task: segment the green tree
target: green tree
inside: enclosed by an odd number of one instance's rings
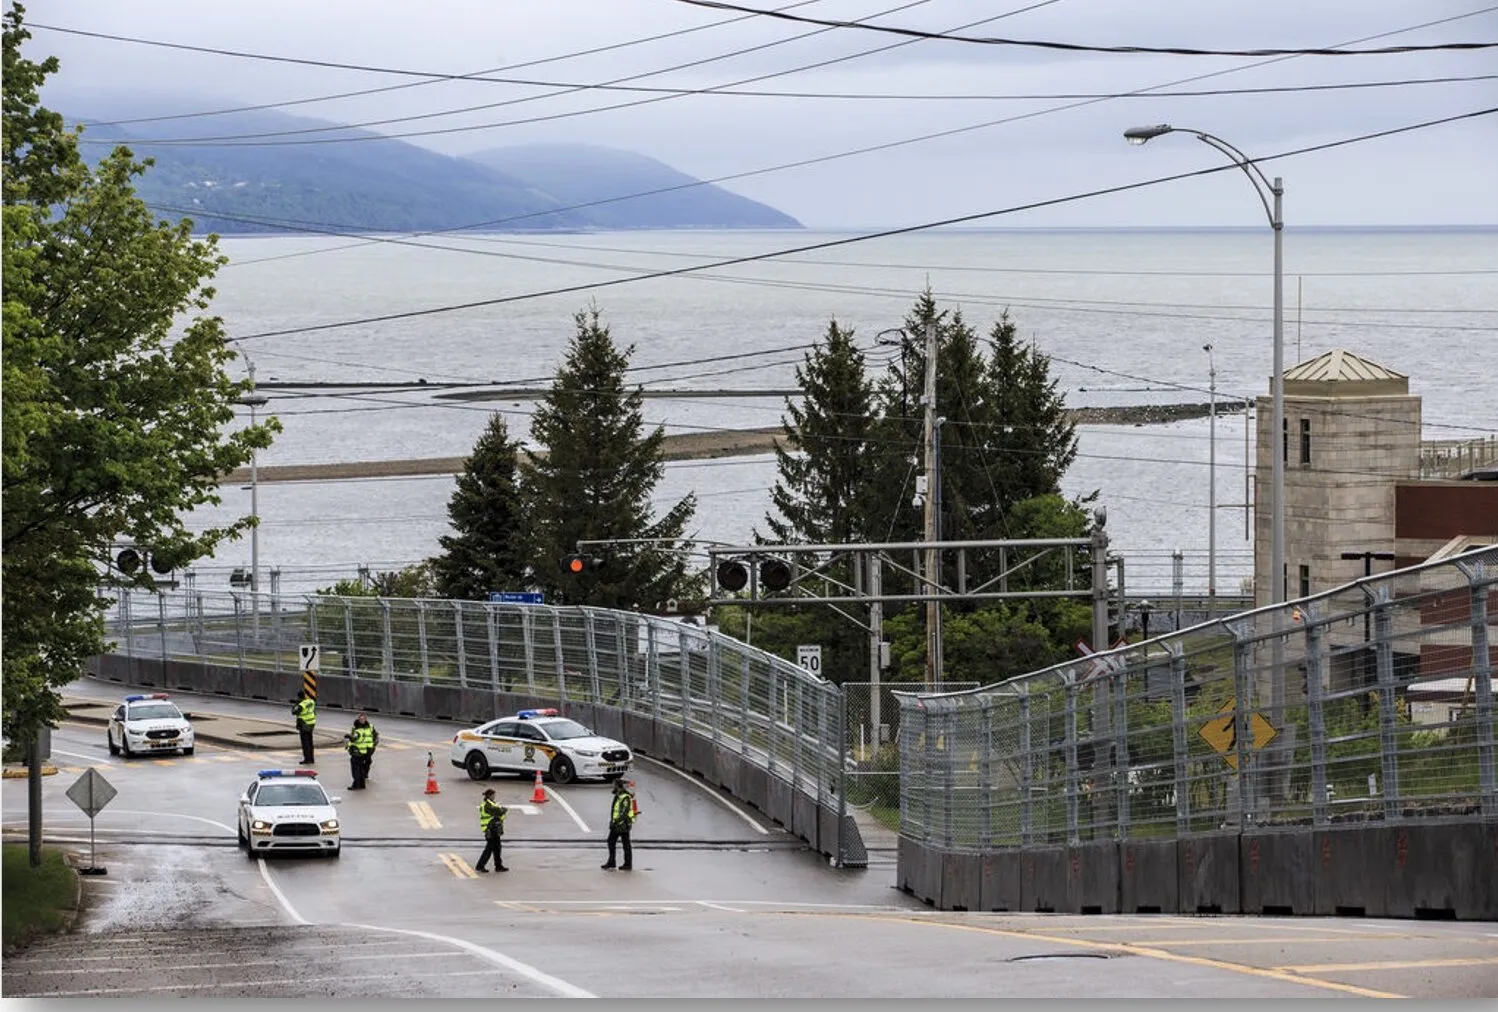
[[[530,429],[539,451],[526,450],[520,466],[520,494],[534,583],[554,603],[651,610],[663,601],[700,596],[700,574],[688,574],[681,537],[696,508],[695,496],[689,494],[656,518],[652,518],[651,496],[664,474],[661,425],[646,433],[642,410],[643,392],[626,386],[625,377],[633,347],[618,349],[596,308],[575,314],[576,332],[548,393],[537,407]],[[614,542],[606,548],[589,551],[603,560],[597,571],[580,574],[563,574],[560,563],[582,541]]]
[[[511,439],[503,416],[495,412],[474,447],[447,507],[453,533],[438,538],[443,553],[431,560],[436,592],[444,597],[483,601],[491,590],[518,589],[527,582],[527,552],[522,537],[517,489],[517,464],[518,442]]]
[[[247,529],[250,517],[196,532],[184,525],[183,513],[219,502],[219,480],[271,442],[276,421],[226,434],[248,381],[233,381],[224,369],[235,356],[217,318],[203,315],[214,293],[205,283],[223,262],[213,238],[193,240],[190,221],[174,225],[158,222],[134,193],[133,181],[147,166],[119,147],[91,171],[78,156],[76,135],[65,131],[60,117],[40,107],[36,89],[58,67],[54,58],[37,64],[21,56],[23,8],[16,6],[4,17],[3,195],[3,660],[5,733],[20,740],[63,715],[56,688],[81,676],[88,658],[105,650],[100,576],[114,546],[127,539],[178,567],[210,553],[218,543]],[[130,582],[153,587],[148,566]]]
[[[868,540],[865,519],[858,510],[867,478],[864,457],[873,420],[872,385],[866,375],[864,357],[853,343],[853,331],[843,329],[831,320],[823,342],[816,346],[795,371],[801,395],[786,400],[787,418],[783,418],[784,444],[775,448],[778,477],[770,493],[775,512],[765,516],[769,530],[779,542],[831,544]]]

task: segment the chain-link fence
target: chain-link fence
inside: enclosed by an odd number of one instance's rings
[[[302,644],[317,644],[322,674],[521,694],[543,701],[596,704],[663,721],[705,738],[832,809],[839,809],[844,767],[841,690],[791,662],[690,622],[593,608],[438,600],[194,592],[147,595],[120,591],[109,622],[118,654],[247,670],[297,672]]]
[[[1226,829],[1448,818],[1498,820],[1498,786],[1495,782],[1492,673],[1498,652],[1498,548],[1482,548],[1450,559],[1363,580],[1320,596],[1250,612],[970,691],[932,695],[897,693],[901,836],[947,852],[1078,843],[1090,840],[1176,838]]]

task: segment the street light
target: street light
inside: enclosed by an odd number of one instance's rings
[[[1215,359],[1213,355],[1214,346],[1210,342],[1202,347],[1209,357],[1209,510],[1208,613],[1209,617],[1215,617],[1216,568],[1216,545],[1215,440]]]
[[[258,598],[259,553],[258,548],[258,474],[257,465],[258,451],[252,447],[251,468],[251,543],[252,561],[250,581],[253,613],[257,622],[259,609]],[[254,392],[254,365],[250,364],[249,373],[252,386],[250,390],[238,399],[238,403],[249,407],[251,428],[256,425],[256,409],[268,403],[268,397]]]
[[[1267,214],[1274,237],[1272,416],[1270,434],[1272,467],[1271,510],[1271,604],[1279,604],[1285,600],[1285,515],[1283,441],[1284,424],[1283,363],[1283,267],[1282,244],[1283,224],[1282,207],[1283,185],[1279,176],[1271,180],[1240,150],[1222,139],[1203,131],[1160,125],[1127,129],[1123,135],[1130,144],[1141,145],[1156,137],[1173,132],[1189,133],[1228,156],[1248,177]]]

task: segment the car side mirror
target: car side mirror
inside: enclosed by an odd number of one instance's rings
[[[185,711],[182,715],[184,719],[189,720],[189,721],[195,719],[193,714]]]
[[[341,796],[333,796],[329,798],[330,804],[336,805],[340,804],[343,799]]]

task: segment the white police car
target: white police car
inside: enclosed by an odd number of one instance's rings
[[[342,799],[329,796],[313,769],[261,770],[239,799],[237,823],[237,840],[251,858],[267,853],[321,853],[337,858],[341,850],[341,829],[334,805]]]
[[[111,755],[123,754],[127,757],[180,750],[183,755],[193,755],[195,746],[193,726],[189,715],[182,712],[165,693],[128,695],[113,713],[106,728],[108,750]]]
[[[450,748],[450,761],[454,767],[465,769],[471,779],[481,782],[496,772],[533,776],[537,769],[561,785],[582,778],[616,780],[630,771],[633,756],[629,748],[620,742],[601,736],[573,720],[558,715],[557,709],[524,709],[514,716],[501,718],[455,735]]]

